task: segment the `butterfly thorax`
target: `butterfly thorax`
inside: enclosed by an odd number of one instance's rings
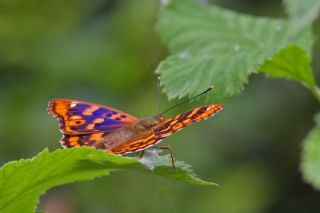
[[[157,125],[163,121],[163,117],[161,116],[158,116],[154,117],[148,117],[141,119],[136,123],[134,124],[134,128],[136,128],[140,130],[148,130],[152,128]]]
[[[103,142],[105,147],[103,148],[109,149],[120,145],[124,143],[130,139],[142,133],[151,129],[163,121],[163,120],[162,116],[160,116],[155,117],[148,117],[138,120],[135,124],[122,127],[106,135],[105,138],[104,142]]]

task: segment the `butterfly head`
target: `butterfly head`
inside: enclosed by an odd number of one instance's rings
[[[139,129],[144,130],[148,130],[154,127],[163,121],[163,116],[157,116],[155,117],[147,117],[140,120],[136,123],[136,127]]]

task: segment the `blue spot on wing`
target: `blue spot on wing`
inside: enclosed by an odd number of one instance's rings
[[[126,123],[120,121],[127,116],[123,115],[122,117],[121,114],[112,110],[110,110],[106,108],[100,108],[91,113],[93,114],[91,115],[83,115],[83,112],[93,106],[93,105],[86,104],[80,103],[82,104],[78,103],[74,106],[69,108],[67,112],[68,117],[69,116],[73,116],[77,115],[82,117],[83,120],[85,120],[85,124],[79,125],[74,126],[70,127],[71,129],[79,132],[79,133],[83,132],[87,133],[101,131],[112,131],[122,126],[126,125]],[[87,129],[87,125],[89,124],[93,124],[95,119],[99,119],[97,118],[103,118],[104,122],[99,123],[95,123],[93,129]],[[121,117],[116,117],[115,119],[111,119],[112,116],[117,114],[121,115],[119,116]]]
[[[78,115],[82,116],[82,112],[87,109],[91,107],[90,105],[84,104],[77,104],[76,106],[72,107],[69,108],[67,112],[68,117],[69,116]]]

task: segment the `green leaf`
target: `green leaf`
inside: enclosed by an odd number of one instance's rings
[[[315,119],[316,121],[316,125],[312,131],[311,129],[311,131],[305,140],[303,145],[302,162],[302,170],[304,178],[308,183],[312,184],[315,188],[320,189],[320,113],[318,114],[317,114]]]
[[[290,20],[290,28],[291,26],[293,32],[296,32],[301,30],[307,27],[319,16],[320,10],[320,1],[318,0],[283,0],[288,14],[289,14]]]
[[[156,28],[164,43],[168,45],[169,49],[172,54],[163,61],[155,71],[161,74],[164,90],[167,94],[169,98],[178,98],[195,95],[211,85],[215,86],[215,92],[211,93],[214,98],[222,98],[234,95],[239,93],[247,82],[250,74],[258,72],[260,67],[266,59],[270,59],[276,52],[292,43],[297,45],[309,51],[313,42],[313,37],[310,29],[302,31],[294,35],[290,33],[288,22],[283,19],[260,18],[238,13],[212,5],[197,4],[190,0],[175,0],[162,7]]]
[[[301,83],[307,87],[312,91],[316,88],[316,83],[313,74],[311,64],[311,59],[304,49],[297,47],[299,46],[291,45],[282,49],[276,54],[275,54],[271,60],[267,60],[261,68],[261,70],[267,73],[271,77],[283,77],[292,80],[297,81]]]
[[[197,177],[186,163],[179,161],[176,162],[176,168],[172,167],[170,158],[166,155],[152,162],[155,167],[152,171],[138,161],[137,158],[114,155],[99,150],[84,147],[78,148],[58,150],[50,153],[47,149],[44,150],[32,159],[15,161],[5,164],[0,170],[0,213],[34,212],[40,196],[47,190],[55,186],[61,185],[78,181],[87,180],[106,175],[113,171],[132,170],[147,172],[167,177],[191,184],[198,185],[215,185],[217,184],[204,181]]]

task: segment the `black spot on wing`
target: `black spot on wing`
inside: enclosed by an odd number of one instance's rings
[[[178,118],[178,122],[180,122],[180,123],[184,121],[189,117],[184,115]]]
[[[209,108],[206,106],[202,107],[199,109],[199,111],[204,112]]]

